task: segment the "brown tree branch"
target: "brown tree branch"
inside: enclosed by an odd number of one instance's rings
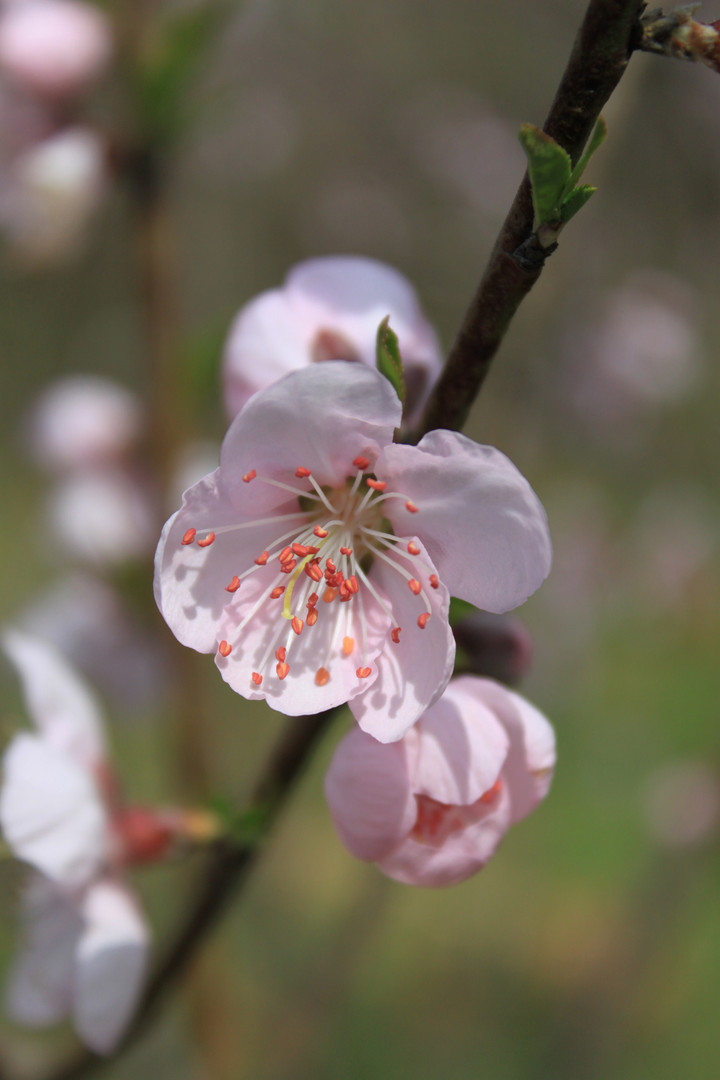
[[[532,240],[533,212],[529,180],[526,174],[503,225],[484,274],[453,345],[442,374],[428,402],[416,438],[435,428],[461,429],[518,306],[540,276],[546,256]],[[640,40],[641,30],[639,19],[645,6],[643,0],[590,0],[569,61],[543,129],[566,150],[576,163],[606,102],[624,73],[631,53]]]

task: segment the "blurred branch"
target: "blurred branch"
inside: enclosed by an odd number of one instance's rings
[[[529,180],[526,174],[506,218],[477,291],[466,314],[443,371],[427,405],[417,436],[437,427],[459,430],[463,425],[516,310],[540,276],[547,254],[533,240],[533,210]],[[637,47],[641,34],[640,17],[645,6],[643,0],[590,0],[567,67],[543,128],[577,162],[602,109],[624,73],[632,51]]]
[[[201,945],[246,881],[263,848],[263,843],[313,751],[339,710],[332,710],[316,715],[290,719],[267,764],[257,785],[251,805],[262,813],[262,835],[252,843],[240,843],[226,839],[215,844],[198,876],[199,888],[190,907],[148,984],[131,1024],[120,1045],[110,1057],[99,1057],[86,1049],[47,1075],[47,1080],[77,1080],[118,1057],[133,1045],[149,1025],[167,992],[177,985],[176,980],[186,972]]]

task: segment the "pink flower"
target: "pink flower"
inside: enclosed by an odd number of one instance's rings
[[[24,0],[7,6],[0,16],[0,66],[15,84],[27,92],[50,98],[72,96],[85,90],[106,68],[112,52],[112,43],[108,21],[96,6],[76,0]]]
[[[109,1052],[121,1036],[142,990],[150,935],[139,905],[122,877],[125,865],[158,857],[169,847],[173,824],[150,811],[122,807],[107,758],[98,705],[88,690],[50,646],[15,631],[4,634],[4,648],[21,675],[26,703],[38,731],[15,735],[4,755],[0,819],[7,844],[14,854],[37,869],[25,899],[26,941],[16,963],[9,991],[10,1011],[16,1020],[34,1026],[51,1025],[70,1013],[80,1037],[99,1054]]]
[[[384,746],[356,727],[338,745],[326,776],[325,791],[333,822],[343,844],[355,857],[376,863],[385,874],[405,884],[441,887],[462,881],[485,865],[510,825],[526,816],[548,792],[555,762],[554,732],[545,717],[523,698],[490,680],[465,675],[452,680],[443,695],[399,742]]]
[[[202,652],[214,652],[224,680],[246,698],[264,698],[270,706],[289,715],[316,713],[347,701],[362,728],[382,741],[398,740],[440,694],[452,673],[455,648],[447,619],[450,593],[496,613],[520,605],[540,584],[549,571],[551,554],[545,514],[531,487],[504,455],[450,431],[432,431],[415,447],[391,442],[400,420],[400,404],[389,382],[365,365],[331,362],[294,372],[252,398],[229,429],[221,449],[220,468],[186,491],[181,509],[166,523],[156,556],[156,601],[178,640]]]
[[[227,412],[233,418],[252,394],[286,374],[316,361],[335,360],[360,361],[374,368],[377,330],[382,319],[389,315],[391,327],[398,336],[405,369],[407,388],[406,414],[409,419],[418,414],[443,364],[436,333],[424,316],[415,293],[408,281],[397,270],[368,258],[343,256],[318,258],[301,263],[290,272],[283,287],[264,292],[244,306],[234,320],[225,348],[223,374]]]

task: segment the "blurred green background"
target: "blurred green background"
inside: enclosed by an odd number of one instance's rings
[[[553,576],[519,614],[535,638],[535,663],[521,690],[555,722],[560,752],[548,802],[509,835],[483,873],[453,890],[423,891],[396,885],[346,854],[333,833],[322,795],[322,774],[344,722],[328,737],[300,786],[241,902],[233,906],[158,1024],[107,1075],[180,1080],[428,1080],[442,1074],[455,1080],[706,1079],[720,1072],[720,716],[717,403],[720,399],[717,236],[720,229],[720,78],[705,69],[638,54],[605,113],[611,134],[586,174],[599,192],[565,233],[540,282],[516,318],[466,432],[505,451],[530,480],[548,511],[556,553]],[[217,373],[222,336],[239,304],[281,281],[291,264],[317,254],[362,253],[387,261],[408,274],[446,345],[452,340],[524,167],[516,132],[521,122],[542,123],[586,5],[580,0],[364,0],[248,0],[237,5],[186,93],[187,124],[171,158],[168,191],[185,346],[178,353],[178,379],[193,402],[192,435],[219,441],[224,425]],[[83,252],[63,266],[29,272],[6,251],[0,266],[2,621],[9,621],[52,589],[68,562],[41,526],[49,484],[23,450],[22,421],[43,384],[64,372],[100,372],[147,396],[149,381],[126,194],[118,183],[108,191]],[[284,719],[233,695],[205,656],[197,665],[206,705],[197,720],[213,791],[242,800]],[[178,795],[173,728],[166,706],[109,702],[113,740],[128,790],[136,798],[166,800]],[[198,864],[192,860],[137,875],[159,940],[170,936]],[[40,1037],[3,1025],[0,1052],[28,1077],[71,1041],[63,1032]],[[163,640],[169,633],[151,608],[151,557],[119,577],[142,630]],[[11,956],[21,867],[1,865],[1,956]],[[17,684],[7,664],[2,669],[4,734],[24,721]],[[120,79],[91,104],[99,120],[123,115]]]

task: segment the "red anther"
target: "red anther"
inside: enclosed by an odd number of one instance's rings
[[[434,574],[429,575],[429,582],[432,588],[435,589],[439,588],[439,584],[440,584],[439,580],[438,575]]]
[[[274,588],[269,595],[271,599],[278,599],[285,591],[285,587],[281,585]]]
[[[502,782],[499,777],[494,784],[485,792],[481,795],[478,801],[484,804],[491,804],[498,796],[502,787]]]
[[[316,582],[320,582],[323,578],[323,573],[320,566],[311,563],[304,567],[304,571],[309,578]]]
[[[338,590],[335,588],[328,585],[325,590],[322,598],[325,603],[330,603],[336,599],[338,595]]]
[[[212,530],[204,539],[197,541],[198,546],[204,548],[210,546],[214,542],[215,538],[215,534]]]
[[[350,577],[346,579],[349,589],[352,594],[357,594],[360,588],[358,580],[355,575],[351,575]]]
[[[251,481],[256,478],[257,474],[255,469],[251,469],[248,473],[244,474],[242,478],[245,483],[249,483]]]
[[[318,619],[318,613],[315,607],[310,606],[308,609],[306,620],[308,626],[310,627],[314,626]]]
[[[225,590],[231,593],[236,592],[239,588],[241,584],[240,578],[236,574],[232,579],[230,583],[226,587],[225,585]]]
[[[291,559],[281,564],[280,573],[290,574],[294,569],[297,564],[297,559]]]
[[[307,607],[310,608],[314,607],[317,603],[319,598],[317,593],[313,592],[307,599]]]
[[[417,513],[419,509],[411,500],[407,500],[405,504],[405,508],[411,513]]]
[[[352,589],[347,581],[343,581],[339,586],[340,598],[341,602],[345,602],[349,601],[353,593]]]
[[[368,666],[364,667],[359,667],[356,671],[356,676],[361,679],[367,678],[371,673],[372,669]]]
[[[328,530],[325,529],[318,525],[316,525],[313,531],[315,536],[319,538],[326,538],[328,535]]]
[[[418,580],[413,578],[408,581],[408,586],[414,595],[419,595],[422,590],[421,584]]]
[[[258,557],[254,559],[255,564],[262,566],[266,566],[269,556],[269,551],[263,551]]]
[[[320,686],[324,686],[328,683],[330,679],[330,675],[328,671],[324,667],[320,667],[317,671],[315,677],[315,681],[316,685]]]
[[[343,640],[343,645],[342,647],[344,655],[348,656],[351,655],[354,649],[355,645],[354,639],[350,636],[346,636]]]
[[[276,659],[280,662],[285,662],[286,658],[286,647],[280,647],[276,650],[275,655]]]
[[[328,572],[332,575],[336,574],[337,569],[336,565],[329,557],[326,561],[326,567]]]
[[[295,472],[295,476],[299,478],[308,478],[311,474],[311,470],[305,467],[299,466]]]
[[[379,492],[384,492],[387,486],[386,482],[379,481],[371,479],[366,479],[366,483],[368,487]]]
[[[194,528],[189,528],[184,534],[181,541],[181,545],[187,545],[192,544],[195,538],[197,530]]]
[[[400,640],[401,627],[394,627],[391,631],[391,638],[394,644],[399,644]]]
[[[310,554],[311,550],[310,548],[304,545],[303,545],[296,542],[291,545],[292,552],[298,557],[303,558],[309,554]]]
[[[255,685],[260,686],[263,680],[263,676],[257,672],[252,672],[251,677],[252,680]]]
[[[352,464],[362,471],[367,470],[370,464],[370,460],[363,456],[358,456],[353,460]]]
[[[292,559],[293,554],[291,546],[287,546],[279,553],[278,560],[282,563]]]
[[[276,666],[276,672],[279,679],[282,680],[286,677],[289,671],[289,665],[285,662],[279,662]]]
[[[291,626],[294,632],[298,635],[300,635],[303,629],[304,624],[303,620],[294,615],[291,621]]]
[[[351,556],[352,554],[352,548],[346,547],[341,547],[339,552],[343,555],[347,556]]]
[[[420,629],[425,629],[427,623],[431,616],[429,612],[425,612],[418,616],[417,624]]]
[[[232,646],[226,640],[222,640],[218,647],[218,651],[223,658],[229,656],[232,651]]]
[[[332,584],[336,587],[339,588],[342,584],[345,579],[341,571],[338,571],[334,576]]]
[[[416,556],[421,553],[421,549],[414,541],[410,541],[407,545],[407,551],[412,555]]]

